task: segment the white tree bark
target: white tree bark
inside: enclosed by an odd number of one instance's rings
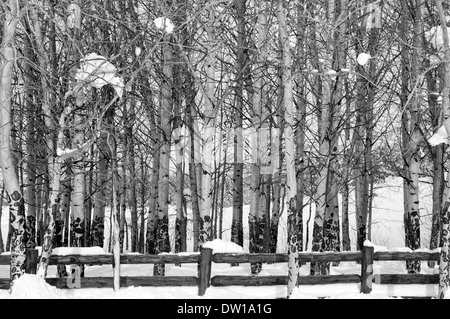
[[[26,60],[24,68],[24,73],[29,75],[24,78],[24,90],[27,97],[26,105],[27,111],[26,145],[27,154],[26,163],[26,182],[27,186],[24,189],[24,195],[26,206],[26,248],[36,248],[36,222],[37,212],[36,199],[37,189],[36,185],[37,177],[37,170],[38,166],[36,161],[37,157],[36,153],[38,148],[36,144],[37,138],[34,136],[37,129],[36,124],[36,109],[39,107],[34,103],[32,86],[37,77],[31,75],[32,64],[31,57],[33,56],[31,39],[26,39],[23,45],[23,53]]]
[[[11,135],[11,113],[13,89],[12,84],[12,79],[16,53],[14,49],[15,36],[18,18],[17,17],[19,10],[18,1],[14,0],[10,0],[7,5],[8,9],[6,12],[4,24],[1,51],[0,96],[0,162],[5,187],[8,195],[7,198],[9,205],[10,219],[10,223],[12,227],[10,272],[11,286],[12,287],[15,279],[19,278],[25,271],[25,245],[24,240],[25,228],[25,219],[23,199],[19,182],[12,159],[10,139]]]
[[[203,136],[202,163],[203,175],[202,173],[201,191],[200,220],[199,249],[205,243],[210,240],[211,232],[212,181],[214,157],[214,142],[216,117],[216,113],[217,106],[214,105],[215,79],[215,54],[214,50],[215,36],[213,21],[214,23],[214,6],[211,6],[209,13],[210,14],[207,31],[208,35],[208,50],[206,60],[206,77],[205,100],[205,107],[204,116],[205,120]]]
[[[121,252],[120,233],[119,218],[120,212],[118,208],[118,189],[120,185],[118,173],[117,148],[115,139],[113,135],[108,135],[107,139],[107,143],[110,150],[111,157],[112,179],[112,210],[111,214],[112,218],[112,242],[113,264],[113,287],[114,291],[118,291],[120,288],[120,256]]]
[[[444,193],[445,195],[442,213],[441,215],[442,239],[442,245],[440,253],[439,274],[439,284],[438,297],[441,299],[445,298],[450,284],[449,279],[449,257],[450,225],[450,180],[448,179],[445,184],[445,189]],[[443,109],[445,130],[450,137],[450,100],[449,96],[450,92],[450,43],[449,36],[446,25],[446,17],[443,9],[441,0],[436,0],[437,9],[439,13],[442,31],[444,43],[445,55],[445,74],[443,92],[442,94],[443,98]]]
[[[405,160],[408,169],[407,174],[408,181],[407,183],[408,201],[407,205],[408,209],[405,227],[409,229],[406,233],[407,239],[407,246],[414,250],[420,248],[420,221],[419,198],[419,179],[421,156],[419,152],[419,144],[422,139],[422,135],[419,130],[420,120],[420,106],[418,90],[414,90],[412,93],[410,109],[409,137],[408,146],[405,156]],[[422,21],[421,10],[423,4],[423,0],[416,0],[417,6],[415,10],[414,35],[414,41],[411,65],[411,82],[414,86],[419,79],[422,51],[421,49],[422,43],[420,36],[422,34],[421,19]],[[421,262],[407,261],[407,269],[408,273],[420,273],[421,267]]]
[[[285,123],[285,149],[286,171],[286,185],[287,191],[286,202],[286,206],[288,210],[288,218],[296,214],[296,198],[297,186],[295,162],[294,121],[293,89],[292,72],[291,68],[292,66],[289,39],[287,30],[285,9],[281,0],[278,3],[277,14],[279,25],[279,31],[281,42],[283,55],[282,62],[282,76],[284,87],[284,98],[283,102],[285,111],[284,117]],[[288,298],[291,294],[295,286],[298,286],[299,264],[298,260],[299,252],[297,234],[291,234],[288,240],[289,249],[288,276]]]
[[[245,20],[246,0],[234,0],[234,4],[236,12],[236,38],[237,43],[236,58],[236,70],[235,68],[236,77],[235,94],[236,94],[234,114],[235,123],[234,124],[234,155],[233,178],[233,216],[231,234],[231,240],[239,245],[243,245],[243,183],[244,165],[243,144],[244,138],[243,133],[242,122],[244,107],[244,94],[245,78],[248,74],[247,57],[244,50],[245,46],[245,38],[246,34],[245,27]]]
[[[56,214],[60,184],[61,168],[61,160],[54,152],[56,151],[52,136],[50,133],[46,138],[46,145],[50,155],[48,157],[49,183],[49,195],[47,207],[43,214],[48,216],[48,221],[43,238],[43,246],[38,265],[37,275],[43,278],[47,276],[47,269],[49,260],[53,247],[53,242],[55,227],[55,222],[54,217]],[[33,28],[36,44],[41,75],[40,80],[40,88],[43,96],[42,107],[44,114],[46,128],[51,132],[55,132],[55,124],[52,119],[53,117],[50,107],[50,103],[49,90],[46,77],[47,75],[47,69],[50,64],[49,60],[44,48],[41,27],[37,12],[39,4],[35,1],[30,1],[30,10],[31,24]],[[58,137],[57,146],[62,146],[61,138],[62,134],[61,132]]]
[[[284,125],[282,119],[284,111],[283,101],[283,87],[281,78],[278,76],[278,99],[275,112],[275,116],[273,116],[274,127],[271,128],[271,143],[270,147],[272,175],[271,177],[272,181],[272,199],[273,197],[270,224],[270,236],[269,250],[271,253],[275,253],[277,249],[278,231],[279,222],[282,214],[281,207],[282,190],[281,173],[282,162],[280,160],[282,155],[280,151],[280,146],[283,135],[283,129]]]
[[[321,104],[319,130],[319,155],[321,159],[319,173],[316,180],[317,186],[314,198],[316,210],[314,220],[313,238],[312,251],[324,251],[324,231],[323,231],[326,215],[326,211],[329,200],[328,192],[330,180],[331,142],[332,113],[331,96],[333,81],[334,77],[327,75],[328,71],[332,70],[333,64],[334,40],[334,27],[335,5],[334,0],[328,0],[327,24],[321,31],[327,33],[324,43],[319,46],[323,55],[319,60],[319,73],[322,74],[322,90],[321,95],[322,99]],[[329,263],[311,263],[311,275],[326,275],[329,271]]]
[[[85,229],[84,212],[84,204],[86,189],[86,177],[84,163],[83,159],[84,155],[80,154],[81,156],[74,157],[72,165],[73,176],[72,205],[72,218],[70,225],[71,238],[73,247],[82,247],[84,244]],[[69,17],[67,23],[68,27],[72,29],[72,43],[69,54],[73,62],[78,63],[79,59],[78,47],[80,38],[81,17],[80,0],[74,0],[69,6],[68,11],[72,10],[72,13]],[[74,116],[74,124],[78,126],[75,130],[72,140],[72,148],[76,148],[78,145],[82,145],[85,141],[85,137],[83,125],[84,119],[82,115],[76,113]],[[76,98],[76,107],[80,110],[84,103],[84,98]]]
[[[261,0],[259,8],[257,24],[257,36],[255,42],[257,54],[256,59],[253,65],[253,89],[252,104],[253,110],[252,118],[251,163],[252,167],[249,222],[249,249],[251,253],[260,253],[264,252],[264,240],[265,230],[267,222],[266,217],[267,212],[266,201],[267,201],[265,187],[266,176],[272,174],[268,169],[264,169],[263,165],[268,163],[268,137],[269,139],[266,106],[264,102],[266,97],[264,66],[266,55],[265,43],[267,36],[267,21],[266,2]],[[251,265],[251,272],[254,276],[262,271],[262,263],[255,263]]]

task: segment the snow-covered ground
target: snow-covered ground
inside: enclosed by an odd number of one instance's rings
[[[227,299],[273,299],[286,298],[288,288],[284,285],[252,287],[235,286],[221,287],[209,287],[204,296],[198,296],[198,287],[125,287],[116,292],[111,288],[58,289],[49,285],[41,279],[34,275],[25,275],[17,281],[11,294],[6,290],[0,290],[0,299],[42,299],[46,298],[81,299],[90,299],[94,298],[103,299]],[[374,299],[397,298],[401,296],[412,297],[437,297],[438,285],[383,285],[374,283],[372,293],[368,295],[360,294],[360,284],[350,284],[303,285],[296,289],[290,299],[312,299],[316,298],[351,299]],[[250,276],[250,264],[242,264],[233,267],[228,264],[212,264],[212,276],[223,275]],[[374,262],[374,274],[406,274],[405,262]],[[122,276],[152,276],[153,268],[152,264],[121,265],[120,272]],[[197,264],[183,264],[179,266],[166,264],[166,276],[197,276]],[[243,251],[242,247],[230,242],[221,240],[215,240],[209,243],[209,248],[212,248],[214,253],[227,252],[238,253]],[[360,274],[361,265],[354,262],[343,262],[337,267],[331,266],[331,275],[348,274]],[[113,277],[112,265],[103,266],[86,266],[85,273],[86,277]],[[287,275],[287,263],[277,263],[275,264],[264,264],[260,276],[273,275]],[[80,249],[66,248],[57,248],[54,253],[60,255],[79,253]],[[90,255],[105,253],[99,246],[92,248],[82,248],[83,254]],[[424,261],[422,267],[422,274],[437,274],[439,269],[429,269]],[[9,266],[0,266],[0,277],[9,278]],[[309,273],[309,264],[300,268],[300,274],[306,277]],[[49,266],[48,277],[56,277],[56,266]]]
[[[35,298],[106,299],[264,299],[286,298],[287,290],[286,285],[255,287],[232,286],[224,287],[209,287],[204,296],[198,297],[198,287],[134,287],[122,288],[116,292],[111,288],[58,289],[49,285],[33,275],[25,275],[16,282],[15,288],[11,294],[6,290],[0,290],[0,299],[23,298],[31,299]],[[375,190],[372,232],[372,243],[378,247],[383,245],[388,249],[404,249],[402,184],[400,179],[391,179],[381,188]],[[419,297],[437,297],[438,285],[382,285],[374,283],[372,293],[368,295],[360,294],[359,284],[302,285],[292,293],[291,299],[305,299],[323,297],[338,299],[375,299],[394,298],[398,296]],[[230,242],[231,209],[225,209],[223,240],[218,240],[211,244],[215,252],[248,252],[248,240],[244,241],[244,247],[237,247]],[[431,191],[428,185],[423,184],[421,199],[422,221],[422,248],[426,249],[429,239],[429,213],[431,205]],[[212,275],[250,275],[250,265],[245,263],[233,268],[230,264],[213,264]],[[406,274],[405,262],[374,262],[374,274]],[[183,264],[179,266],[166,264],[166,276],[197,276],[197,264]],[[153,265],[121,265],[121,276],[152,276]],[[85,277],[113,277],[111,264],[103,266],[86,266]],[[360,274],[361,266],[354,262],[342,262],[338,267],[331,267],[331,274]],[[260,275],[287,275],[288,270],[285,262],[275,264],[264,264]],[[278,252],[286,252],[286,218],[283,214],[280,224],[278,246]],[[315,208],[311,207],[311,217],[309,225],[309,206],[304,212],[304,226],[309,228],[311,235]],[[422,262],[422,274],[437,274],[439,269],[429,269],[426,262]],[[9,266],[0,266],[0,278],[9,278]],[[248,206],[244,208],[244,232],[247,233]],[[2,231],[5,239],[7,231],[7,218],[2,218]],[[48,277],[56,277],[56,266],[49,266]],[[309,274],[309,264],[301,267],[300,274],[305,276]],[[354,210],[350,217],[350,227],[355,228]],[[60,249],[56,254],[64,254],[64,249]],[[192,246],[191,240],[188,244],[188,252]],[[351,237],[353,244],[355,240],[352,230]],[[99,251],[97,246],[95,253]]]

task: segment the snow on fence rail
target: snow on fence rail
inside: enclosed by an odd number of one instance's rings
[[[218,275],[211,277],[212,263],[284,263],[289,261],[287,253],[270,254],[266,253],[255,254],[243,253],[215,253],[209,248],[203,248],[201,253],[183,254],[138,255],[121,254],[120,259],[121,264],[153,264],[158,263],[171,264],[198,263],[198,276],[134,276],[130,277],[120,276],[120,287],[139,286],[199,286],[198,295],[203,296],[209,286],[228,286],[232,285],[253,286],[288,285],[288,276],[234,276]],[[398,251],[374,251],[374,247],[364,246],[363,251],[353,252],[299,252],[299,262],[303,263],[312,262],[361,262],[361,275],[349,274],[318,276],[299,276],[298,285],[311,285],[341,283],[361,283],[361,293],[370,293],[372,289],[372,283],[383,284],[439,284],[439,274],[373,274],[373,261],[439,261],[439,252],[415,251],[404,252]],[[62,255],[51,255],[49,265],[102,265],[113,264],[113,254],[106,253],[98,255],[84,255],[80,254]],[[83,288],[113,288],[113,277],[82,277]],[[35,274],[38,260],[38,250],[27,250],[27,256],[26,273]],[[61,289],[74,287],[68,287],[67,278],[45,278],[48,283]],[[3,253],[0,257],[0,265],[10,265],[10,255]],[[9,289],[10,279],[0,279],[0,289]]]

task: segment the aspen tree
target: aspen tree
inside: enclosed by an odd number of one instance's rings
[[[212,181],[214,154],[214,140],[216,119],[218,106],[216,104],[214,96],[215,90],[215,54],[214,49],[215,38],[214,25],[214,6],[211,6],[208,12],[209,16],[207,24],[207,29],[208,39],[206,60],[205,99],[204,106],[205,104],[204,116],[205,120],[203,136],[202,163],[203,175],[202,173],[201,190],[200,219],[199,244],[199,248],[211,238],[211,217],[212,195]]]
[[[284,114],[285,127],[284,131],[285,137],[286,178],[286,187],[287,193],[285,205],[288,211],[288,223],[295,223],[295,217],[297,213],[297,200],[296,196],[297,194],[295,162],[295,152],[294,133],[293,129],[294,125],[293,85],[292,74],[292,61],[288,34],[287,29],[285,9],[281,0],[278,2],[277,13],[279,28],[280,40],[282,47],[283,56],[282,71],[282,76],[284,87],[283,101],[285,113]],[[298,286],[299,266],[298,256],[299,248],[298,234],[292,232],[288,240],[289,256],[288,269],[288,298],[291,294],[295,286]]]
[[[9,206],[10,220],[10,225],[12,226],[11,247],[10,277],[12,286],[15,279],[17,279],[25,272],[25,244],[24,240],[25,230],[25,220],[24,203],[18,177],[15,171],[11,151],[11,112],[13,93],[12,79],[16,54],[14,47],[15,41],[16,28],[18,22],[19,2],[15,0],[9,0],[6,8],[1,47],[1,57],[2,67],[0,75],[0,120],[1,124],[0,133],[0,163]]]
[[[450,182],[448,179],[445,184],[445,192],[446,196],[444,198],[445,201],[442,208],[441,218],[442,236],[442,244],[440,253],[439,268],[439,284],[438,297],[441,299],[445,298],[450,284],[449,279],[449,259],[450,225]],[[445,57],[444,67],[445,69],[444,85],[442,94],[443,98],[443,105],[444,125],[448,136],[450,136],[450,43],[448,31],[446,24],[446,17],[443,9],[441,0],[435,0],[439,15],[443,37]]]

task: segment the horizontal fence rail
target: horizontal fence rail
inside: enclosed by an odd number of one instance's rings
[[[130,255],[124,254],[120,256],[120,264],[152,264],[159,263],[168,264],[199,263],[200,254],[190,255],[174,255],[170,254],[154,255]],[[80,265],[84,264],[97,265],[105,265],[113,263],[113,254],[97,255],[73,255],[55,256],[56,255],[51,256],[49,262],[50,265],[56,265],[60,264],[65,265],[77,264]]]
[[[198,278],[194,276],[190,277],[186,276],[168,276],[162,277],[140,276],[120,276],[120,287],[127,287],[133,286],[138,287],[157,287],[180,286],[198,286]],[[113,288],[113,277],[85,277],[81,278],[82,282],[82,288]],[[62,289],[68,288],[67,283],[67,278],[46,278],[46,282],[55,287]]]
[[[198,295],[203,296],[209,286],[220,287],[235,285],[242,286],[259,286],[288,285],[288,275],[277,275],[267,276],[253,275],[249,276],[219,275],[211,276],[212,263],[244,264],[249,263],[288,263],[288,253],[278,253],[274,254],[266,253],[255,254],[251,253],[213,253],[212,249],[204,248],[201,253],[185,254],[165,254],[153,255],[121,254],[120,259],[120,264],[198,264],[197,276],[120,276],[120,287],[139,286],[145,287],[178,286],[198,286]],[[299,263],[316,262],[356,262],[361,263],[361,275],[353,274],[310,276],[298,276],[298,285],[318,285],[340,283],[361,283],[361,292],[370,293],[372,289],[372,283],[383,284],[439,284],[439,274],[373,274],[373,261],[439,261],[439,252],[433,252],[413,251],[409,252],[387,251],[379,251],[375,252],[373,247],[365,246],[362,251],[352,252],[299,252]],[[113,265],[113,254],[106,254],[92,255],[74,254],[70,255],[51,255],[49,265]],[[113,288],[113,277],[84,277],[79,279],[82,283],[82,288]],[[26,272],[35,274],[38,260],[38,251],[29,249],[27,253]],[[47,283],[61,289],[66,288],[74,288],[68,278],[46,278]],[[0,265],[10,265],[10,255],[3,253],[0,257]],[[10,279],[0,279],[0,289],[10,289]]]
[[[407,252],[395,252],[383,251],[374,252],[374,261],[404,261],[408,260],[415,261],[439,261],[439,252],[419,252],[415,251]]]
[[[287,253],[270,254],[266,253],[253,254],[245,253],[221,253],[213,255],[213,262],[218,263],[256,263],[260,262],[265,263],[273,263],[288,262],[289,258]],[[345,261],[362,261],[362,252],[299,252],[299,262],[322,262]]]

